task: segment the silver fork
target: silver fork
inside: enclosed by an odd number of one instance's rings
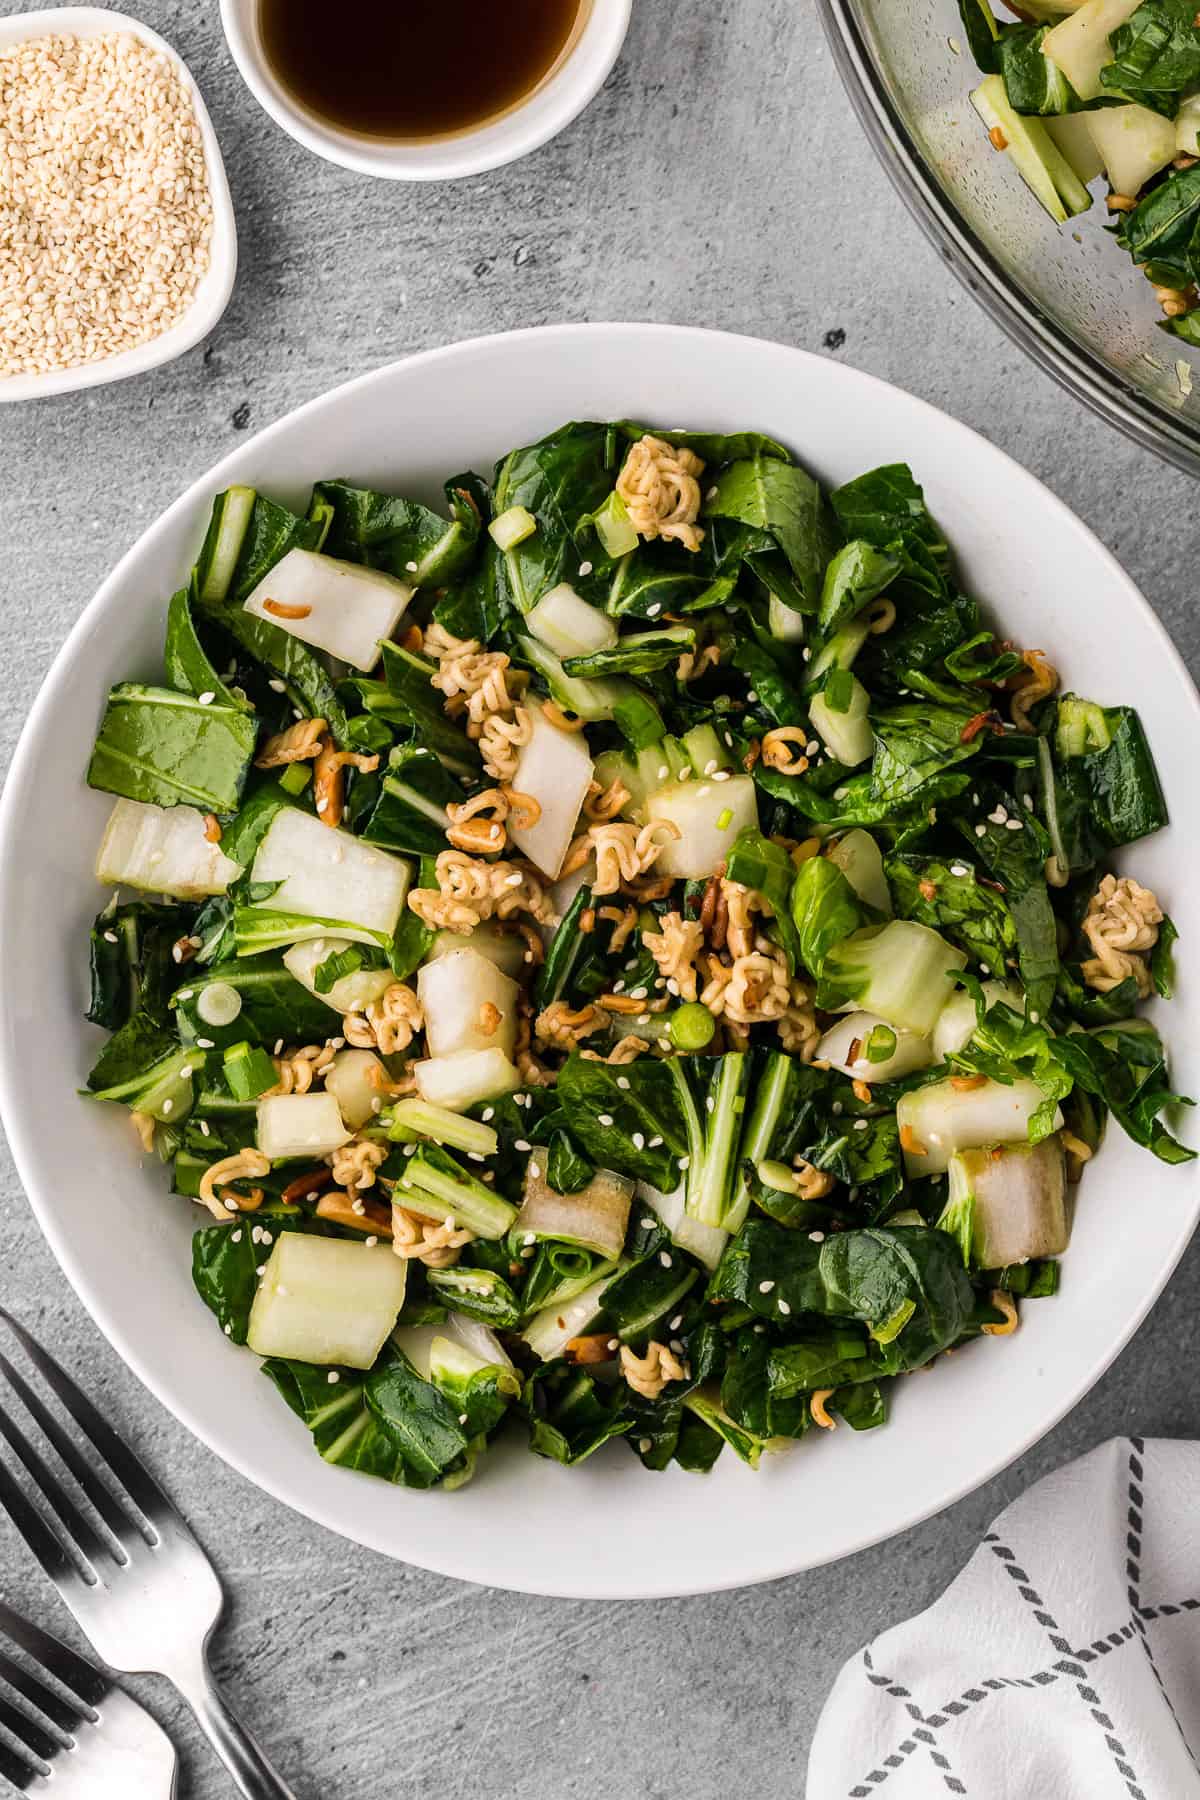
[[[0,1740],[0,1773],[18,1790],[37,1796],[53,1792],[61,1800],[126,1800],[135,1792],[141,1800],[174,1800],[177,1764],[174,1746],[150,1714],[94,1665],[0,1601],[0,1627],[36,1667],[35,1673],[0,1649],[0,1675],[40,1716],[40,1720],[0,1692],[0,1723],[20,1747],[19,1752]]]
[[[59,1364],[12,1314],[0,1306],[0,1315],[88,1443],[87,1455],[2,1351],[0,1371],[101,1519],[105,1531],[98,1530],[65,1482],[49,1465],[9,1407],[0,1398],[0,1433],[56,1521],[56,1530],[28,1497],[10,1469],[0,1460],[0,1502],[101,1658],[114,1670],[165,1675],[185,1699],[246,1800],[297,1800],[219,1692],[209,1666],[207,1646],[224,1610],[224,1593],[209,1559],[169,1498]]]

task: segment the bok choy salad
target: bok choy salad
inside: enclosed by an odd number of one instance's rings
[[[907,466],[881,467],[826,494],[784,447],[764,437],[577,422],[445,486],[445,512],[338,480],[318,482],[303,517],[246,487],[219,494],[198,562],[167,608],[164,681],[112,689],[87,776],[114,800],[96,870],[113,892],[91,931],[91,1020],[111,1033],[87,1081],[90,1097],[129,1108],[137,1137],[204,1217],[193,1238],[194,1285],[228,1339],[251,1348],[326,1460],[412,1487],[459,1486],[501,1429],[523,1431],[534,1454],[573,1465],[617,1437],[650,1469],[707,1470],[726,1446],[747,1463],[811,1430],[882,1425],[895,1379],[974,1337],[1016,1330],[1022,1301],[1055,1293],[1078,1181],[1108,1118],[1164,1163],[1191,1158],[1160,1117],[1173,1101],[1162,1043],[1139,1003],[1169,993],[1172,928],[1160,898],[1109,862],[1167,816],[1138,714],[1069,693],[1043,650],[1000,641],[956,580],[951,554]]]
[[[1091,207],[1090,184],[1105,175],[1108,188],[1105,203],[1118,242],[1149,280],[1163,313],[1162,328],[1189,343],[1200,344],[1200,255],[1195,227],[1200,213],[1200,13],[1190,0],[1025,0],[1010,6],[1017,19],[998,18],[988,0],[958,0],[970,48],[984,78],[970,96],[996,150],[1006,153],[1044,208],[1060,225]]]

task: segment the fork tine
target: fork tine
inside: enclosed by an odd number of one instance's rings
[[[40,1628],[0,1600],[0,1629],[46,1671],[79,1700],[81,1712],[99,1707],[112,1686],[108,1677],[95,1665],[67,1645]]]
[[[166,1513],[182,1524],[181,1516],[154,1479],[57,1361],[5,1307],[0,1306],[0,1316],[14,1333],[32,1361],[76,1423],[89,1439],[110,1472],[152,1523],[156,1513]]]
[[[134,1523],[129,1515],[119,1504],[105,1483],[99,1480],[90,1465],[57,1420],[7,1357],[0,1351],[0,1369],[19,1398],[114,1535],[121,1541]]]
[[[83,1578],[59,1541],[38,1511],[31,1504],[5,1464],[0,1460],[0,1505],[6,1512],[49,1578],[65,1592],[76,1582],[83,1586]]]
[[[93,1566],[117,1560],[111,1548],[102,1540],[60,1479],[25,1435],[4,1406],[0,1403],[0,1433],[22,1465],[69,1539]]]
[[[0,1675],[28,1701],[46,1715],[61,1731],[70,1734],[80,1722],[82,1716],[78,1707],[71,1707],[57,1694],[0,1649]]]
[[[0,1692],[0,1723],[20,1744],[43,1762],[49,1762],[64,1747],[41,1724],[16,1706]],[[0,1676],[11,1681],[12,1672],[22,1672],[0,1650]]]
[[[35,1779],[41,1779],[39,1771],[21,1759],[8,1745],[0,1741],[0,1773],[13,1787],[22,1792],[26,1791]]]

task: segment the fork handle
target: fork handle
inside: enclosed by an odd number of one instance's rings
[[[184,1674],[173,1670],[169,1678],[188,1703],[216,1753],[231,1775],[239,1792],[247,1800],[299,1800],[295,1793],[272,1767],[256,1740],[235,1714],[213,1678],[205,1658],[197,1671]]]

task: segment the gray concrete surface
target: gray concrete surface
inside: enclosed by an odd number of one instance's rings
[[[983,430],[1043,477],[1121,556],[1198,670],[1200,631],[1192,606],[1195,489],[1075,405],[1019,355],[949,277],[888,187],[843,99],[811,10],[795,0],[641,0],[625,55],[594,107],[551,147],[512,168],[439,190],[373,184],[309,157],[268,122],[243,86],[225,50],[214,1],[141,0],[140,12],[184,52],[204,89],[225,149],[241,233],[241,272],[231,307],[208,345],[151,377],[1,413],[0,646],[7,700],[0,729],[5,758],[51,658],[81,606],[131,539],[196,475],[249,431],[350,375],[412,351],[485,331],[563,320],[645,317],[743,330],[831,353],[911,389]],[[1138,1337],[1074,1415],[1013,1469],[941,1517],[879,1549],[813,1575],[712,1598],[634,1606],[530,1600],[459,1585],[362,1553],[267,1500],[190,1439],[118,1362],[74,1298],[32,1222],[6,1161],[0,1289],[92,1383],[206,1537],[234,1594],[216,1658],[240,1704],[307,1800],[667,1800],[797,1796],[814,1721],[837,1668],[870,1634],[928,1604],[958,1569],[992,1514],[1033,1478],[1116,1432],[1193,1434],[1200,1430],[1200,1394],[1175,1378],[1200,1304],[1200,1257],[1191,1253]],[[184,1800],[217,1800],[232,1790],[168,1691],[139,1684],[182,1748]],[[0,1529],[0,1587],[41,1620],[65,1620],[5,1523]],[[1171,1205],[1167,1179],[1151,1177],[1138,1204]]]

